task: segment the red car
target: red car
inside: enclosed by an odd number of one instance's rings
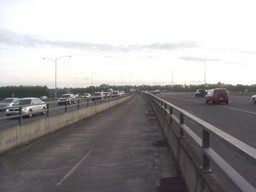
[[[218,103],[222,103],[222,102],[226,104],[230,103],[229,102],[229,95],[228,91],[224,88],[216,88],[214,89],[208,90],[207,95],[205,97],[205,102],[206,104],[211,103],[211,104]]]

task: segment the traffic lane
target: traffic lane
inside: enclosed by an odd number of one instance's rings
[[[1,111],[0,114],[0,128],[3,128],[11,126],[16,125],[19,123],[19,118],[8,117],[8,119],[6,119],[6,116],[5,111]],[[61,105],[59,106],[57,102],[50,102],[49,105],[49,115],[51,116],[55,115],[62,114],[65,112],[65,105]],[[31,118],[26,118],[26,117],[22,119],[22,122],[34,121],[40,119],[38,118],[43,118],[47,115],[42,115],[36,114]],[[85,100],[81,100],[79,104],[82,109],[82,107],[86,107],[93,104],[91,103],[93,102]],[[73,104],[71,105],[67,105],[67,111],[71,111],[79,109],[78,108],[78,104]]]
[[[158,123],[155,117],[147,116],[145,112],[148,110],[143,100],[140,96],[136,96],[122,105],[117,106],[80,122],[46,137],[40,139],[20,149],[14,150],[0,156],[0,167],[1,165],[0,179],[1,183],[0,190],[5,192],[14,191],[49,191],[61,192],[80,191],[104,191],[108,192],[117,191],[156,191],[157,184],[162,177],[170,177],[175,176],[175,170],[171,155],[166,147],[156,147],[152,145],[155,141],[164,139]]]
[[[19,124],[19,117],[9,116],[7,117],[5,114],[5,112],[1,112],[0,115],[0,129],[3,128],[9,127],[12,126]],[[38,114],[33,115],[31,118],[26,117],[22,118],[22,122],[35,121],[39,119],[39,118],[43,118],[47,116],[39,114]]]
[[[210,105],[212,104],[206,105],[203,98],[195,98],[193,93],[168,93],[164,94],[159,94],[158,96],[200,118],[224,131],[228,133],[234,137],[248,144],[253,147],[256,147],[256,143],[255,139],[256,133],[255,127],[256,123],[256,113],[254,112],[256,105],[249,102],[247,96],[231,96],[231,101],[229,105],[222,104]],[[256,170],[256,166],[250,160],[243,157],[238,151],[234,151],[230,146],[224,143],[218,138],[211,136],[210,143],[211,147],[219,154],[233,167],[245,178],[252,184],[256,187],[256,183],[255,182],[256,178],[255,174]],[[202,130],[200,126],[189,119],[185,119],[185,123],[195,131],[197,135],[202,136]],[[225,181],[225,178],[214,164],[211,164],[213,171],[221,180]],[[196,150],[197,155],[201,157],[201,152],[197,146],[193,145]],[[228,183],[224,184],[229,186],[226,188],[232,188],[232,185],[228,185]],[[193,144],[189,137],[187,137],[192,143]]]
[[[167,101],[187,111],[192,114],[217,127],[244,142],[256,148],[256,139],[255,141],[256,131],[255,127],[256,123],[256,106],[249,101],[247,96],[231,96],[230,103],[227,105],[224,104],[206,105],[203,98],[195,98],[193,93],[174,93],[176,94],[168,93],[156,95]]]
[[[5,111],[0,111],[0,117],[5,117]]]

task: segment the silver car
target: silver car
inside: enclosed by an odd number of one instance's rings
[[[63,94],[58,100],[58,105],[62,105],[63,103],[63,105],[67,104],[72,105],[70,104],[75,104],[76,102],[76,98],[74,94],[68,93],[70,94]]]
[[[254,105],[255,103],[256,105],[256,95],[253,95],[251,98],[251,99]]]
[[[92,102],[93,101],[98,100],[102,100],[104,97],[104,93],[102,92],[97,92],[93,93],[93,95],[91,97]]]
[[[89,93],[84,93],[82,96],[83,99],[90,98],[91,96],[91,94]]]
[[[7,109],[6,110],[6,116],[14,115],[18,115],[19,113],[19,109],[21,106],[21,111],[23,116],[31,117],[35,114],[39,114],[44,115],[47,109],[45,102],[44,103],[41,99],[33,97],[26,97],[28,98],[24,98],[18,99],[16,103],[11,107]]]
[[[4,111],[8,108],[12,106],[13,106],[13,104],[20,98],[5,98],[4,100],[0,102],[0,111]]]

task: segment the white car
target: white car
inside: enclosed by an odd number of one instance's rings
[[[47,109],[46,103],[41,100],[41,99],[33,97],[29,97],[25,98],[22,98],[18,100],[17,101],[13,106],[7,109],[6,110],[6,116],[14,115],[18,115],[19,113],[19,109],[21,106],[21,109],[22,115],[27,116],[30,118],[31,117],[35,114],[39,114],[44,115]]]
[[[8,108],[14,105],[14,103],[20,98],[5,98],[4,100],[0,102],[0,111],[4,111]]]
[[[116,97],[121,96],[121,92],[117,91],[113,91],[112,93],[112,97]]]
[[[253,95],[251,98],[252,101],[255,105],[256,103],[256,95]]]
[[[91,94],[89,93],[84,93],[82,96],[83,99],[90,98],[91,96]]]
[[[104,92],[97,92],[93,93],[93,95],[91,97],[91,99],[92,101],[101,100],[104,98]]]
[[[69,104],[67,105],[75,104],[76,102],[76,96],[74,94],[70,93],[66,94],[63,94],[58,100],[58,105],[62,105]]]

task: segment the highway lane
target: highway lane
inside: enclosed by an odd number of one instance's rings
[[[230,95],[230,102],[228,105],[222,104],[215,104],[213,105],[209,104],[205,105],[204,98],[195,98],[194,93],[163,93],[156,95],[159,97],[183,109],[215,126],[255,148],[256,148],[256,105],[250,101],[250,96],[244,96]]]
[[[15,125],[19,123],[19,119],[17,118],[12,118],[11,116],[6,119],[6,116],[4,111],[0,111],[0,128],[4,128],[6,127]],[[65,112],[65,105],[60,105],[59,107],[57,102],[49,102],[49,115],[57,115]],[[89,105],[93,105],[93,102],[90,100],[85,99],[81,99],[79,104],[81,109]],[[32,121],[36,121],[38,118],[42,118],[46,116],[47,115],[40,115],[36,114],[31,118],[26,118],[26,117],[22,119],[22,122]],[[69,111],[76,110],[78,107],[78,103],[70,105],[67,105],[67,111]]]
[[[230,102],[228,105],[224,104],[215,104],[213,105],[209,104],[205,105],[204,98],[195,98],[194,93],[163,93],[155,95],[179,107],[200,118],[224,131],[236,138],[242,141],[255,148],[256,148],[256,105],[250,101],[250,96],[230,95]],[[218,139],[211,136],[211,147],[215,149],[220,155],[252,184],[253,184],[256,189],[256,175],[255,177],[256,169],[256,165],[249,160],[242,156],[236,151],[235,151],[229,146]],[[201,130],[198,125],[193,124],[188,120],[185,119],[185,123],[188,123],[197,134],[200,135],[202,134]],[[212,166],[212,167],[217,174],[221,177],[216,167]],[[199,156],[201,156],[201,152],[197,151]],[[233,186],[228,186],[229,189]]]

